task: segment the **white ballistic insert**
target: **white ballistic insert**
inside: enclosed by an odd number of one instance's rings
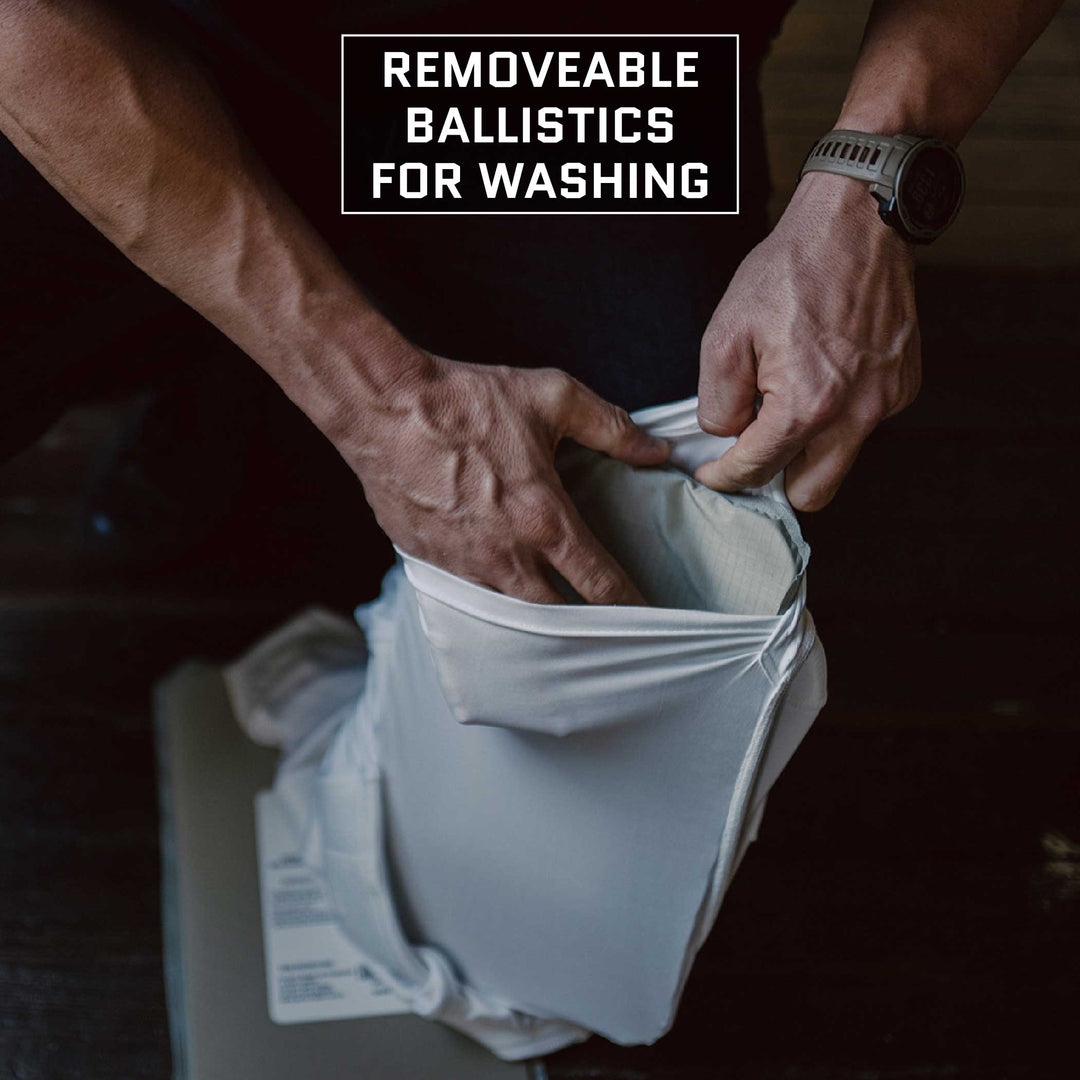
[[[358,631],[311,612],[252,651],[226,672],[233,698],[256,720],[261,739],[278,724],[289,747],[275,783],[308,863],[324,876],[344,929],[378,974],[417,1012],[463,1030],[508,1060],[543,1054],[596,1032],[623,1044],[652,1042],[670,1027],[694,955],[715,919],[724,891],[761,818],[765,795],[825,701],[825,660],[804,602],[807,550],[779,483],[741,496],[722,496],[695,483],[687,473],[731,443],[701,433],[692,400],[642,411],[634,419],[674,443],[671,468],[634,469],[578,447],[559,455],[559,470],[582,515],[653,605],[643,608],[531,604],[492,592],[406,555],[386,577],[380,599],[357,610]],[[312,656],[330,656],[324,680]]]

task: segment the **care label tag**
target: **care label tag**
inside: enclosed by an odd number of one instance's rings
[[[338,923],[330,898],[317,874],[303,864],[285,814],[271,790],[258,793],[255,803],[265,967],[270,1018],[278,1025],[405,1013],[410,1009],[374,975]]]

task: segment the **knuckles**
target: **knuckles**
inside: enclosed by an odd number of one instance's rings
[[[564,533],[564,512],[561,500],[548,489],[538,487],[527,490],[520,496],[514,514],[516,529],[522,539],[541,550],[549,550],[559,543]]]
[[[777,470],[766,466],[751,466],[741,470],[736,480],[739,486],[743,488],[755,488],[764,486],[771,481]]]
[[[699,427],[706,433],[722,437],[727,437],[737,435],[741,429],[728,421],[714,419],[703,411],[703,407],[699,405],[697,416]]]
[[[705,433],[721,437],[725,437],[729,434],[724,425],[714,421],[703,415],[699,410],[697,418],[699,426]]]
[[[533,373],[538,382],[539,397],[553,414],[562,416],[568,412],[580,392],[580,384],[571,376],[558,368],[542,368]]]
[[[580,575],[577,580],[579,592],[592,603],[603,605],[614,605],[622,599],[623,591],[621,583],[615,575],[608,570],[599,567],[587,570]]]
[[[832,494],[823,492],[812,493],[789,496],[789,500],[793,508],[801,512],[815,512],[825,508],[832,499]]]
[[[730,377],[742,372],[744,367],[743,354],[736,336],[729,331],[715,330],[710,326],[705,332],[700,342],[699,360],[702,371],[707,372],[710,377]]]
[[[638,433],[638,429],[628,413],[623,407],[612,406],[611,421],[614,428],[616,437],[619,442],[628,442],[634,439]]]
[[[811,429],[821,429],[841,414],[851,398],[853,381],[849,375],[832,365],[827,365],[820,373],[813,391],[801,404],[795,426]]]

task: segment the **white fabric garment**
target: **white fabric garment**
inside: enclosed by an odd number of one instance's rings
[[[268,639],[226,672],[240,720],[257,738],[287,747],[276,784],[311,863],[326,877],[344,927],[378,973],[420,1014],[454,1025],[509,1060],[545,1054],[596,1031],[624,1045],[652,1042],[670,1027],[694,956],[715,920],[723,893],[762,816],[765,796],[825,701],[824,655],[805,605],[807,550],[779,482],[740,496],[720,496],[686,475],[731,443],[699,431],[693,399],[635,413],[638,424],[673,441],[672,467],[638,470],[580,448],[559,456],[560,474],[584,517],[654,606],[643,608],[529,604],[475,585],[402,553],[378,600],[355,613],[360,630],[326,612],[310,611]]]

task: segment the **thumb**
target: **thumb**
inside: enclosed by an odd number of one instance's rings
[[[757,392],[757,367],[751,338],[748,334],[735,332],[711,324],[702,340],[700,359],[698,418],[701,428],[708,433],[720,436],[737,436],[754,420],[754,405]]]
[[[650,434],[636,425],[625,410],[606,401],[579,382],[571,379],[571,388],[564,401],[562,417],[562,433],[583,445],[605,453],[629,464],[646,466],[659,464],[666,460],[671,448],[666,440]]]

